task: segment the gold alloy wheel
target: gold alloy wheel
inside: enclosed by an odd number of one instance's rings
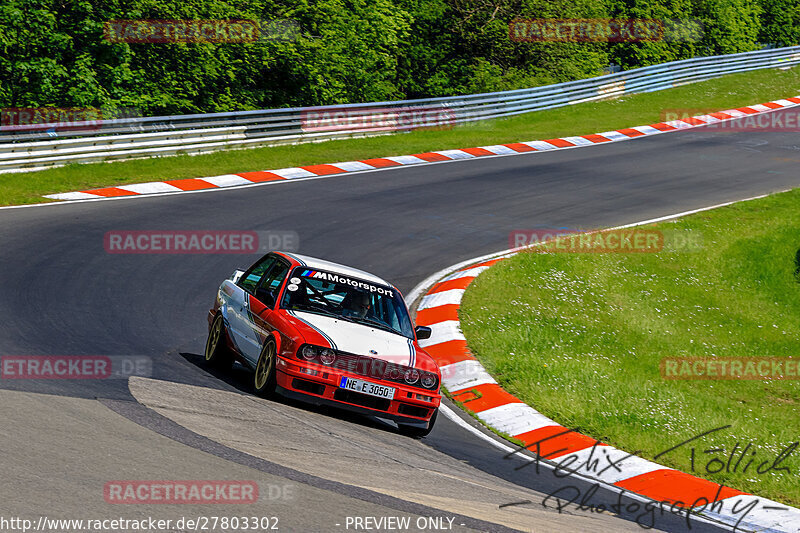
[[[268,340],[265,345],[260,358],[259,358],[256,370],[255,384],[257,389],[260,390],[264,388],[272,371],[274,364],[276,351],[274,342]]]
[[[218,349],[218,345],[222,334],[222,318],[218,315],[214,321],[206,344],[205,353],[205,360],[209,362],[213,359],[214,355]]]

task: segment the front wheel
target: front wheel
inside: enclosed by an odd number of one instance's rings
[[[432,430],[436,421],[439,409],[437,408],[432,415],[428,424],[427,428],[421,428],[419,427],[406,425],[398,423],[398,427],[401,434],[412,438],[419,439],[428,435]]]
[[[228,348],[225,337],[225,328],[222,315],[218,314],[215,318],[210,329],[205,349],[205,361],[210,364],[221,369],[226,369],[231,367],[233,362],[233,358]]]
[[[257,394],[264,397],[269,397],[274,394],[276,387],[276,363],[277,357],[275,340],[267,337],[258,360],[254,374],[254,389]]]

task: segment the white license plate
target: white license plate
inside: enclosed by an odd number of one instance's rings
[[[358,379],[343,377],[341,377],[340,388],[341,388],[368,395],[386,399],[392,399],[394,395],[395,390],[394,388]]]

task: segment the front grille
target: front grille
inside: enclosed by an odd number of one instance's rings
[[[435,385],[432,390],[424,387],[418,382],[413,385],[408,385],[405,381],[403,376],[408,369],[413,368],[408,366],[385,361],[381,359],[338,352],[337,350],[337,358],[331,367],[334,370],[345,371],[369,378],[378,379],[385,381],[389,381],[417,388],[428,391],[434,391],[438,389]]]
[[[421,407],[400,403],[398,409],[398,413],[406,415],[421,418],[427,417],[430,411],[428,408]]]
[[[359,393],[344,389],[337,389],[334,394],[334,399],[348,403],[354,404],[369,408],[384,411],[388,411],[390,404],[390,400],[375,397]]]
[[[292,387],[295,389],[317,395],[323,395],[325,389],[324,385],[301,379],[295,378],[292,381]]]

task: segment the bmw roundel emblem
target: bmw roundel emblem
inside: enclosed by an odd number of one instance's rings
[[[375,350],[371,349],[370,352],[371,354],[376,355],[377,355],[378,352]]]

